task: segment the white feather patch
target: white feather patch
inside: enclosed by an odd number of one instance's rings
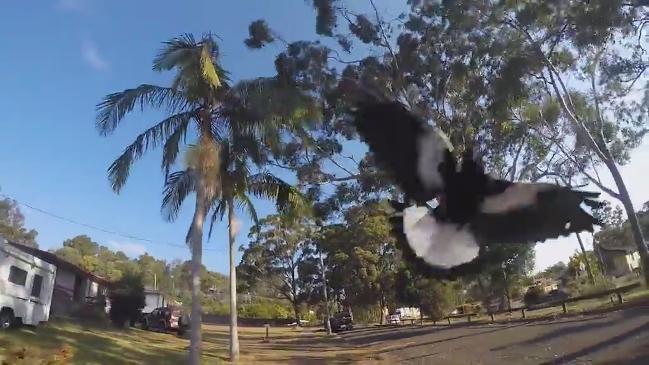
[[[481,206],[481,212],[489,214],[496,214],[510,211],[533,205],[537,202],[537,196],[539,192],[548,190],[556,186],[555,185],[543,183],[530,184],[522,183],[515,183],[509,187],[503,192],[499,194],[487,197],[483,202]]]
[[[461,228],[455,224],[437,222],[434,217],[428,214],[428,208],[424,207],[411,206],[403,210],[404,231],[410,246],[416,254],[429,264],[439,267],[448,268],[469,262],[479,255],[479,245],[467,227]]]

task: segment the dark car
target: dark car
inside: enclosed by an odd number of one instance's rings
[[[177,331],[179,335],[183,335],[189,325],[189,321],[187,316],[183,314],[181,307],[170,306],[168,307],[160,307],[155,309],[150,313],[143,316],[142,321],[142,328],[147,330],[168,331]]]
[[[339,332],[345,330],[349,330],[353,329],[353,320],[351,314],[346,312],[336,313],[333,317],[330,317],[330,323],[332,332]],[[326,328],[326,322],[325,325]]]

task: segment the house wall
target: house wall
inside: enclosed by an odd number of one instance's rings
[[[640,266],[640,256],[638,252],[637,251],[626,255],[626,258],[627,264],[631,272],[632,271],[638,269]]]
[[[72,297],[74,292],[75,280],[75,274],[69,271],[63,270],[64,269],[59,269],[56,276],[55,283],[55,288],[59,288],[61,291],[69,293],[70,297]]]
[[[626,255],[622,254],[618,255],[616,255],[613,260],[614,268],[613,273],[617,276],[625,275],[630,273],[631,271],[628,264]]]
[[[99,287],[98,283],[90,281],[87,287],[88,289],[86,295],[88,297],[96,297],[98,294]]]

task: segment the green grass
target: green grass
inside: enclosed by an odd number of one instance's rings
[[[0,360],[2,364],[158,364],[181,364],[185,363],[189,341],[174,334],[158,333],[136,329],[118,330],[103,326],[86,326],[66,321],[53,321],[37,328],[25,328],[0,332]],[[240,328],[241,363],[246,364],[262,363],[271,364],[343,364],[362,362],[369,357],[367,350],[353,348],[345,344],[343,340],[337,337],[327,337],[323,333],[308,329],[303,330],[282,327],[270,329],[271,342],[262,341],[265,329],[261,328]],[[203,325],[203,364],[217,364],[226,362],[228,347],[228,328],[224,326]]]

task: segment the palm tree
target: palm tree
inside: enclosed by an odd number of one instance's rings
[[[216,178],[214,182],[218,187],[219,194],[214,196],[210,203],[211,219],[209,235],[211,236],[213,225],[218,220],[222,220],[227,212],[229,244],[230,277],[230,361],[237,361],[239,356],[239,348],[237,324],[237,298],[236,283],[235,240],[238,230],[238,222],[235,216],[237,209],[244,210],[254,222],[258,224],[257,214],[250,196],[273,200],[278,210],[297,209],[304,207],[305,200],[298,190],[287,183],[266,171],[251,172],[248,160],[255,160],[256,154],[251,152],[256,151],[256,142],[248,136],[231,136],[230,140],[220,141],[220,170],[212,172]],[[166,184],[163,205],[166,209],[168,217],[172,220],[178,214],[178,210],[187,196],[195,187],[195,179],[196,175],[193,171],[193,163],[188,163],[187,169],[171,174]]]
[[[186,239],[192,254],[192,296],[189,363],[199,364],[201,353],[200,267],[202,259],[202,239],[204,222],[211,203],[219,193],[221,179],[211,172],[218,171],[222,136],[226,134],[251,137],[253,133],[265,143],[279,140],[282,128],[299,129],[301,124],[291,123],[310,119],[314,115],[309,98],[293,89],[289,90],[272,78],[260,79],[240,83],[234,87],[229,87],[227,74],[218,62],[219,52],[217,44],[211,34],[203,35],[199,42],[192,35],[187,34],[162,43],[163,47],[153,62],[153,70],[160,72],[174,70],[175,75],[170,86],[166,87],[147,84],[108,95],[97,105],[96,126],[102,136],[110,135],[130,112],[139,107],[142,111],[146,107],[165,111],[168,116],[140,134],[108,168],[108,177],[114,191],[118,194],[128,178],[131,166],[148,150],[161,146],[163,150],[161,166],[167,179],[189,132],[195,130],[196,142],[188,151],[188,159],[191,163],[192,184],[191,191],[196,193],[194,215]]]

